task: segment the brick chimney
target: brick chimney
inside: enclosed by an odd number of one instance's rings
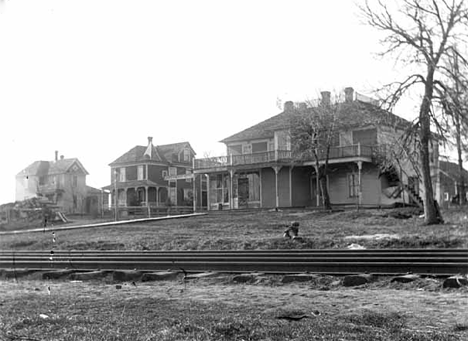
[[[289,112],[294,110],[294,103],[292,101],[288,101],[284,103],[284,112]]]
[[[58,161],[58,152],[56,149],[55,154],[55,161]]]
[[[331,92],[329,91],[322,91],[321,94],[322,98],[321,99],[321,105],[330,105],[331,103]]]
[[[349,103],[354,101],[354,89],[351,87],[347,87],[344,89],[345,95],[345,102]]]

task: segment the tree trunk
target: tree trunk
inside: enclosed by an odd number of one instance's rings
[[[460,112],[458,107],[455,113],[454,111],[454,121],[456,129],[456,142],[457,148],[459,179],[457,191],[460,206],[466,202],[466,195],[465,182],[463,170],[462,148],[461,137],[461,131]],[[459,93],[457,90],[457,94]]]
[[[425,94],[420,109],[419,117],[420,125],[419,133],[421,145],[420,155],[421,159],[421,169],[424,191],[424,203],[425,223],[429,225],[432,224],[436,224],[441,222],[441,215],[434,199],[433,189],[430,168],[429,143],[431,134],[430,127],[430,114],[433,91],[433,76],[434,72],[433,70],[429,70],[425,86]]]
[[[324,167],[321,167],[320,176],[320,189],[322,193],[322,202],[325,210],[332,210],[327,184],[327,178],[326,173],[323,168]]]

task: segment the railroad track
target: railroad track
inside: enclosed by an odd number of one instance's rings
[[[56,269],[69,269],[82,271],[103,270],[127,270],[156,271],[178,270],[183,269],[188,272],[214,271],[236,273],[248,272],[283,273],[298,273],[303,272],[340,275],[362,273],[383,274],[399,274],[411,272],[417,274],[442,276],[468,273],[468,249],[395,249],[391,250],[293,250],[217,251],[68,251],[64,250],[40,251],[0,250],[0,269],[26,269],[48,271]]]

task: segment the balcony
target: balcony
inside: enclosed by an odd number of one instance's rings
[[[248,154],[223,156],[199,159],[195,159],[195,170],[204,169],[224,169],[228,167],[231,167],[247,165],[256,165],[277,162],[308,162],[316,160],[313,156],[306,157],[295,155],[290,151],[284,150],[279,150],[277,151],[272,151]],[[358,144],[339,147],[331,147],[329,154],[329,161],[336,160],[336,161],[357,158],[366,158],[370,162],[374,154],[375,146],[366,146]],[[324,160],[326,155],[325,151],[319,151],[318,156],[319,160]]]
[[[291,151],[283,151],[272,151],[249,154],[235,155],[223,156],[199,159],[195,159],[195,169],[209,169],[224,168],[230,166],[252,165],[272,162],[285,161],[292,161]]]

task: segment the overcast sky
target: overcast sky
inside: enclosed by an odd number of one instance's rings
[[[218,141],[278,113],[277,99],[299,101],[316,97],[323,90],[340,91],[349,85],[362,94],[369,94],[382,83],[395,79],[398,73],[391,61],[380,61],[374,55],[381,50],[376,32],[361,24],[354,3],[348,0],[307,1],[220,1],[189,0],[185,1],[51,0],[0,0],[0,110],[1,120],[0,149],[1,153],[0,204],[15,200],[15,175],[36,160],[53,160],[55,150],[66,157],[78,157],[89,173],[87,184],[99,188],[110,183],[109,163],[136,145],[146,145],[148,136],[152,136],[155,145],[189,141],[199,157],[225,154],[224,146]],[[414,110],[397,113],[409,119],[417,116]]]

